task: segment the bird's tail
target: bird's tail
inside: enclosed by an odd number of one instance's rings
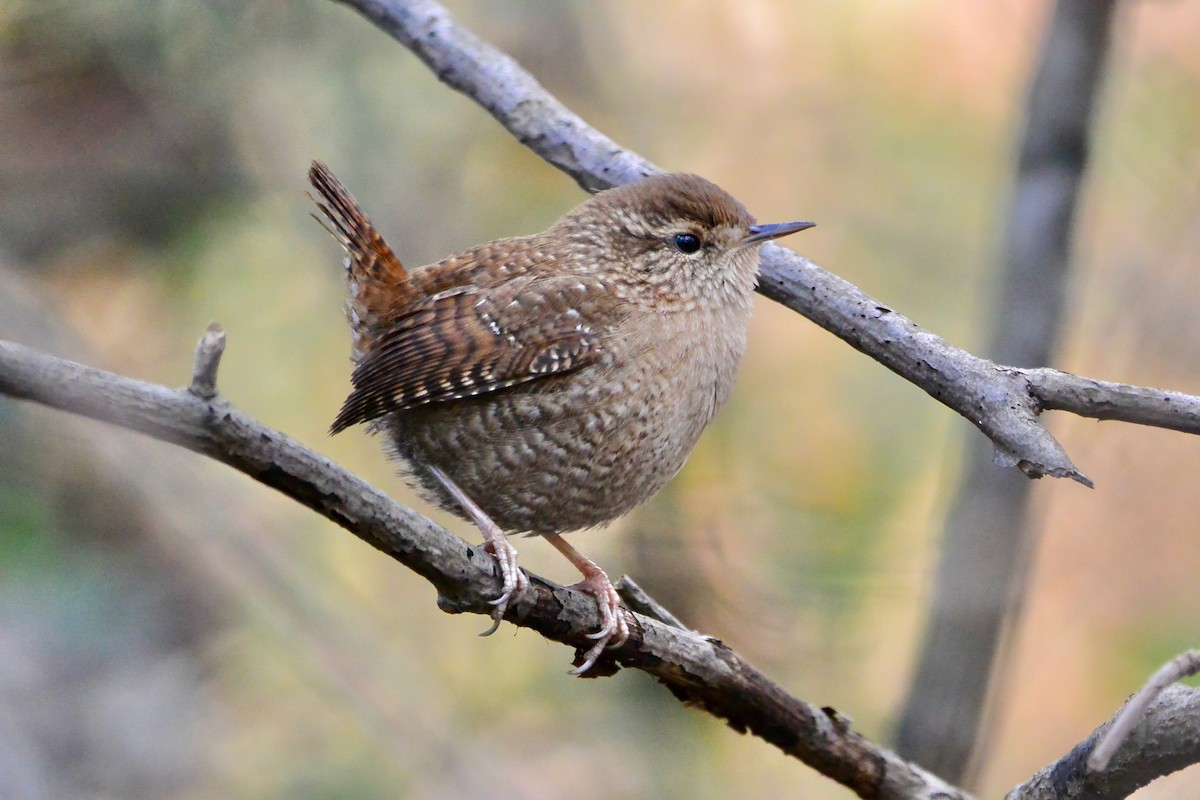
[[[407,271],[354,199],[327,166],[319,161],[313,161],[308,174],[309,181],[321,199],[311,197],[324,218],[313,215],[344,247],[347,255],[345,262],[350,293],[347,312],[354,337],[354,353],[356,360],[369,348],[371,341],[393,316],[404,310],[411,301],[414,292]]]

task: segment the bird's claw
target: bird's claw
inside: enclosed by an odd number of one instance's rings
[[[596,640],[595,644],[584,654],[583,661],[580,666],[569,671],[571,675],[580,676],[592,667],[606,649],[619,647],[628,639],[629,631],[625,616],[620,607],[620,597],[604,572],[596,568],[596,573],[589,575],[582,581],[571,586],[596,596],[602,626],[595,633],[587,634],[587,638]]]
[[[497,630],[502,622],[510,601],[520,597],[529,586],[528,578],[517,564],[517,551],[504,537],[486,542],[485,549],[495,558],[500,571],[502,582],[502,594],[488,603],[494,607],[491,614],[493,622],[490,628],[480,634],[480,636],[489,636]]]

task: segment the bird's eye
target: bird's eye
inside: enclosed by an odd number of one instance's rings
[[[672,242],[675,248],[682,253],[687,254],[693,254],[700,250],[701,246],[701,241],[696,235],[689,233],[678,233],[673,236]]]

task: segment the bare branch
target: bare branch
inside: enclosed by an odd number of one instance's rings
[[[1038,772],[1031,780],[1013,789],[1007,796],[1007,800],[1121,800],[1155,779],[1200,762],[1200,690],[1177,684],[1164,690],[1138,720],[1124,746],[1119,749],[1107,770],[1100,773],[1090,771],[1088,764],[1089,755],[1115,722],[1106,723],[1060,760]],[[1114,718],[1119,719],[1124,713],[1124,709]]]
[[[399,505],[343,469],[282,434],[248,417],[217,396],[205,401],[191,391],[145,383],[48,356],[13,343],[0,341],[0,392],[129,428],[207,455],[232,466],[322,514],[429,580],[439,591],[439,606],[450,612],[490,613],[488,601],[500,587],[491,558],[417,513]],[[639,616],[628,643],[606,656],[610,673],[620,665],[644,670],[666,686],[679,700],[725,719],[734,730],[749,731],[866,798],[969,800],[968,795],[854,732],[843,715],[794,699],[722,643]],[[1100,729],[1070,754],[1009,794],[1010,800],[1119,799],[1153,779],[1200,761],[1200,690],[1172,685],[1150,704],[1105,774],[1088,774],[1085,761],[1109,726]],[[591,644],[585,635],[598,624],[594,600],[589,596],[531,575],[532,590],[510,610],[509,621],[580,650]]]
[[[776,245],[764,245],[758,292],[798,312],[919,387],[975,425],[993,442],[997,463],[1018,467],[1029,477],[1069,477],[1091,487],[1091,482],[1071,461],[1059,443],[1038,421],[1043,406],[1029,394],[1029,382],[1020,374],[956,348],[845,281],[795,253]],[[657,166],[599,133],[550,94],[512,58],[490,46],[458,24],[444,8],[431,0],[336,0],[360,13],[419,57],[442,81],[478,103],[522,143],[591,192],[660,172]]]
[[[1100,739],[1087,762],[1088,769],[1095,773],[1106,769],[1116,751],[1127,738],[1145,713],[1146,709],[1167,687],[1183,678],[1200,673],[1200,651],[1194,650],[1181,654],[1158,670],[1147,682],[1144,687],[1130,698],[1112,721],[1108,730]]]
[[[449,612],[491,613],[490,599],[500,592],[493,559],[416,512],[399,505],[342,468],[280,432],[250,418],[219,397],[203,398],[189,388],[177,390],[124,377],[49,356],[14,343],[0,341],[0,392],[141,432],[219,460],[313,509],[429,580],[439,590],[438,606]],[[720,642],[637,615],[628,642],[605,655],[587,675],[612,674],[622,665],[643,670],[665,685],[683,703],[704,709],[740,732],[751,732],[866,798],[969,800],[968,796],[888,750],[863,739],[834,709],[821,709],[794,698]],[[593,597],[531,575],[531,589],[511,606],[505,619],[581,651],[592,645],[586,635],[599,625]],[[213,346],[208,334],[201,341],[201,350]]]

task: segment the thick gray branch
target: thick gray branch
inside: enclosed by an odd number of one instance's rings
[[[993,442],[998,462],[1018,467],[1029,476],[1067,477],[1091,485],[1037,418],[1042,406],[1029,394],[1026,378],[953,346],[848,283],[793,252],[775,245],[764,246],[759,292],[795,310],[916,385],[969,420]],[[490,46],[458,24],[444,8],[430,0],[336,0],[356,10],[418,56],[443,82],[477,102],[517,139],[590,191],[630,182],[661,170],[650,162],[599,133],[550,94],[512,58]],[[1118,393],[1112,400],[1123,407],[1129,396]]]
[[[170,442],[221,461],[313,509],[429,580],[439,591],[439,604],[445,611],[490,614],[489,600],[500,592],[493,559],[412,510],[404,508],[342,468],[280,432],[251,419],[217,395],[145,383],[46,355],[13,343],[0,341],[0,393],[108,422]],[[611,673],[620,665],[642,669],[664,684],[677,698],[726,720],[736,731],[751,732],[866,798],[968,800],[968,796],[853,731],[833,709],[821,709],[792,697],[720,642],[637,615],[628,642],[605,655],[587,676]],[[595,603],[590,596],[531,575],[532,589],[510,607],[507,620],[579,649],[591,646],[586,634],[599,626]],[[214,386],[219,332],[211,328],[202,340],[197,358],[203,386]]]

